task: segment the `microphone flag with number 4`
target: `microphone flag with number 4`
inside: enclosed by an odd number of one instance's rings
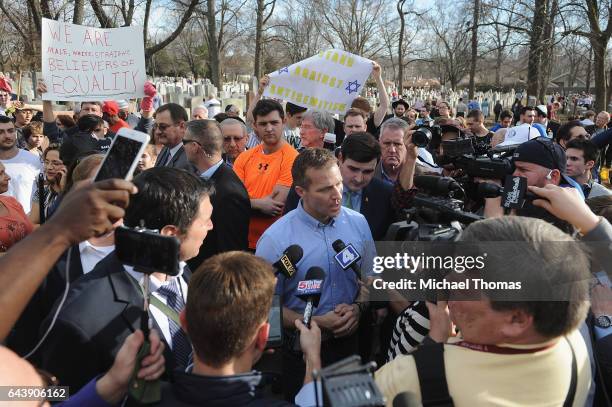
[[[350,107],[352,102],[362,91],[373,67],[371,60],[337,49],[323,51],[311,57],[268,74],[270,81],[264,92],[264,96],[287,101],[297,105],[311,109],[326,111],[332,114],[344,114]]]

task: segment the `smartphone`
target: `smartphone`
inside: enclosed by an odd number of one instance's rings
[[[280,298],[280,295],[274,295],[273,298],[272,306],[270,310],[268,319],[270,326],[269,337],[265,348],[277,348],[281,347],[283,343],[282,328],[282,310]]]
[[[178,239],[172,236],[163,236],[153,231],[144,229],[136,229],[120,226],[115,231],[115,252],[119,260],[123,263],[132,266],[137,271],[149,274],[154,272],[158,272],[172,276],[178,275],[179,267],[180,243]]]
[[[121,128],[113,139],[108,151],[94,179],[95,182],[110,178],[131,179],[135,169],[149,141],[149,136],[145,133],[127,128]]]

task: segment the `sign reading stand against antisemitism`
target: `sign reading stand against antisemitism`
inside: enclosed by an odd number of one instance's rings
[[[42,18],[42,71],[49,92],[42,95],[43,100],[66,101],[100,101],[112,99],[125,99],[142,97],[146,78],[143,33],[142,28],[134,26],[108,29],[83,26]]]
[[[364,87],[373,67],[371,60],[337,49],[331,49],[320,53],[304,60],[280,69],[268,75],[271,83],[265,89],[264,96],[284,100],[303,107],[330,112],[332,114],[344,114],[354,100],[360,93]]]

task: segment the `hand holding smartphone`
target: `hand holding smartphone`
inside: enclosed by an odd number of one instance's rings
[[[121,128],[113,139],[109,149],[94,179],[95,182],[111,178],[117,178],[130,180],[150,138],[148,134],[127,128]]]

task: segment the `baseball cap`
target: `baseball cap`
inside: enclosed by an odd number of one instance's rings
[[[502,147],[522,144],[530,140],[532,140],[540,136],[539,131],[534,126],[527,124],[521,124],[521,125],[509,128],[508,129],[505,135],[504,141],[496,147]]]
[[[566,156],[565,152],[561,146],[546,138],[541,137],[525,142],[518,146],[513,155],[513,161],[518,161],[536,164],[552,170],[556,169],[560,170],[562,182],[571,186],[578,190],[578,191],[584,199],[584,195],[581,186],[573,179],[565,173],[566,169]]]
[[[566,154],[561,146],[546,139],[540,137],[525,142],[519,145],[516,149],[513,155],[513,161],[519,161],[533,163],[549,169],[557,169],[562,173],[564,173],[566,169]]]
[[[110,115],[117,115],[119,111],[119,107],[116,101],[105,101],[103,105],[102,111]]]

